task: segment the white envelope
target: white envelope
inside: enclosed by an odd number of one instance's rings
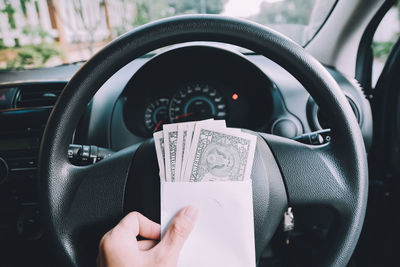
[[[189,205],[196,206],[199,210],[198,218],[195,227],[186,242],[181,252],[178,263],[178,267],[220,267],[224,266],[237,267],[251,267],[256,266],[255,255],[254,227],[253,212],[252,189],[252,183],[250,179],[245,181],[201,182],[161,182],[161,225],[162,233],[164,233],[171,220],[180,209]]]

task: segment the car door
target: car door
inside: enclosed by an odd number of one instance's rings
[[[398,250],[397,241],[400,236],[400,232],[397,226],[400,221],[400,217],[397,211],[397,203],[399,203],[400,185],[400,83],[400,47],[399,28],[399,5],[394,1],[387,1],[371,21],[361,41],[357,62],[356,77],[363,87],[365,93],[371,104],[374,124],[374,136],[372,146],[368,157],[370,174],[368,208],[365,223],[358,247],[353,260],[356,266],[396,266]]]

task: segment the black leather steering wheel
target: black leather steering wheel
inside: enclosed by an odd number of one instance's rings
[[[288,205],[294,206],[314,204],[330,206],[338,215],[336,231],[322,259],[315,259],[314,264],[320,266],[345,266],[353,252],[363,224],[367,200],[367,182],[368,178],[366,154],[361,133],[351,108],[340,88],[324,67],[301,47],[281,34],[257,24],[242,20],[211,15],[191,15],[164,19],[142,26],[116,39],[93,57],[77,72],[62,92],[50,116],[42,142],[39,160],[39,172],[41,183],[42,209],[50,248],[59,265],[74,266],[89,266],[95,264],[98,242],[103,234],[117,223],[126,212],[136,209],[157,222],[160,210],[159,183],[156,156],[152,140],[123,149],[109,158],[90,166],[80,167],[72,165],[67,159],[67,149],[78,122],[90,100],[106,80],[122,67],[136,58],[155,49],[173,44],[192,41],[213,41],[233,44],[247,48],[271,59],[286,69],[301,82],[324,112],[331,116],[332,140],[327,146],[309,146],[287,139],[266,134],[259,134],[252,176],[253,184],[256,246],[257,258],[276,230]]]

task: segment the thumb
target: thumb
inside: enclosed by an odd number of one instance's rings
[[[178,254],[183,246],[184,243],[193,229],[198,215],[198,209],[192,206],[188,206],[179,211],[177,215],[175,216],[166,232],[159,245],[163,252],[169,254],[169,253],[174,254]]]

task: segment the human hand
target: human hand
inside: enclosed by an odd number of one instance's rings
[[[160,225],[150,220],[138,212],[132,212],[127,215],[112,229],[104,235],[99,244],[99,253],[97,259],[97,263],[98,267],[123,267],[127,266],[134,267],[176,267],[180,251],[183,245],[193,228],[198,214],[197,208],[189,206],[184,208],[175,216],[161,241],[159,243],[160,235]],[[140,236],[149,239],[138,241],[136,237]]]

